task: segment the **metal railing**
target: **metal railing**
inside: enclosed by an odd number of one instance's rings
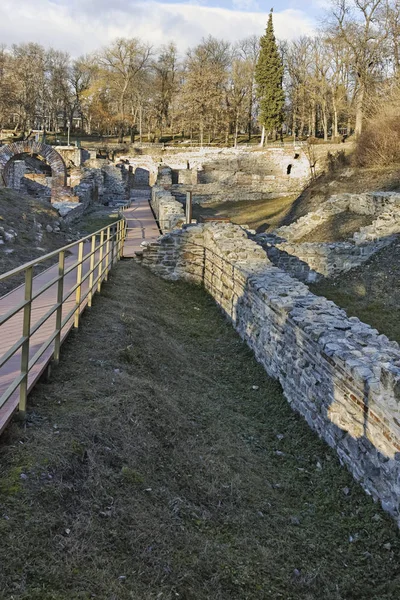
[[[8,361],[14,361],[9,373],[17,374],[0,397],[0,409],[19,391],[18,409],[21,413],[25,413],[28,393],[51,359],[59,363],[61,343],[71,328],[78,328],[81,314],[86,306],[91,307],[94,294],[101,291],[102,282],[107,280],[111,268],[122,257],[126,231],[126,222],[122,219],[112,224],[68,245],[6,273],[0,276],[0,283],[19,275],[24,275],[24,282],[19,289],[23,294],[23,299],[0,316],[0,349],[10,343],[10,346],[0,358],[0,374],[3,367],[7,370]],[[35,290],[34,267],[56,258],[59,264],[48,268],[45,272],[51,273],[50,280]],[[1,327],[10,322],[11,338],[8,343],[5,337],[1,336]],[[42,329],[39,348],[31,347],[31,339]],[[29,378],[32,368],[40,366],[34,378]],[[0,299],[5,307],[8,299],[13,292]],[[43,340],[43,336],[49,324],[52,331]],[[22,330],[22,335],[15,340],[19,326]],[[90,244],[90,251],[85,253],[85,244]],[[33,305],[41,297],[41,306]],[[56,270],[58,274],[54,277],[50,270]],[[34,311],[37,320],[32,324]],[[15,367],[15,357],[18,359],[19,365]],[[67,253],[73,254],[66,258]],[[65,308],[69,309],[65,315]]]

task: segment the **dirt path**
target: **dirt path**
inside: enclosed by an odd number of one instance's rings
[[[399,536],[391,519],[383,513],[340,466],[335,455],[289,407],[277,384],[271,381],[204,291],[182,283],[165,283],[129,260],[120,263],[79,330],[66,342],[60,366],[53,372],[51,382],[40,384],[31,397],[28,427],[12,424],[0,446],[0,591],[1,600],[76,600],[96,598],[103,600],[174,600],[265,600],[386,600],[400,597]]]

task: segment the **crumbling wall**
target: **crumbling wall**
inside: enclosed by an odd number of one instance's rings
[[[230,224],[205,224],[174,231],[155,242],[143,245],[143,264],[167,279],[184,279],[203,284],[219,305],[269,374],[280,381],[287,399],[293,408],[303,415],[309,424],[331,446],[367,492],[380,501],[384,509],[400,521],[400,350],[398,345],[354,317],[349,317],[332,302],[312,294],[307,287],[271,264],[262,249],[248,237],[240,227]]]
[[[303,243],[299,244],[282,242],[279,237],[272,234],[259,234],[251,237],[264,248],[269,258],[274,265],[284,270],[297,279],[306,283],[314,282],[323,277],[335,277],[341,273],[346,272],[364,263],[373,255],[394,241],[394,236],[382,238],[372,243],[356,244],[352,242],[314,243]]]
[[[183,207],[181,203],[175,200],[169,191],[160,186],[153,186],[152,191],[151,199],[150,203],[161,230],[164,233],[171,231],[174,229],[182,227],[185,221],[185,215]]]
[[[344,194],[333,196],[317,210],[302,217],[290,225],[280,227],[272,234],[260,234],[254,237],[255,241],[263,246],[272,262],[300,280],[306,282],[314,281],[322,276],[334,277],[340,273],[345,272],[364,263],[373,255],[394,241],[394,235],[400,233],[400,194],[393,192],[372,192],[361,194]],[[372,224],[362,228],[347,241],[326,243],[318,242],[298,242],[332,217],[345,211],[376,217]]]

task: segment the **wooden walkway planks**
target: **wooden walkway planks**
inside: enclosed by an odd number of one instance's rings
[[[124,247],[124,257],[134,257],[136,251],[140,251],[140,244],[144,241],[155,241],[160,235],[160,233],[149,204],[151,189],[133,189],[131,197],[132,202],[132,206],[123,213],[127,221],[127,225],[128,229]]]

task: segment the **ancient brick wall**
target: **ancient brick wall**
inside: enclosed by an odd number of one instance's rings
[[[311,427],[335,449],[339,457],[369,494],[382,503],[383,508],[400,521],[400,350],[398,345],[354,317],[349,317],[332,302],[312,294],[306,286],[272,265],[261,248],[247,237],[246,232],[236,225],[216,223],[189,227],[169,234],[143,247],[143,263],[164,278],[189,280],[203,285],[216,301],[269,374],[280,381],[286,397],[293,408],[303,415]]]

